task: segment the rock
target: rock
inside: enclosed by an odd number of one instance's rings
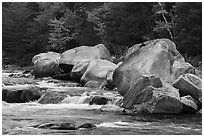
[[[80,62],[76,63],[72,69],[70,74],[72,78],[76,81],[80,82],[81,78],[87,69],[90,62],[89,60],[83,60]]]
[[[32,84],[36,84],[36,83],[33,79],[29,78],[17,78],[3,77],[2,79],[2,83],[5,85],[13,85],[20,84],[18,85]]]
[[[2,94],[3,92],[2,96],[3,94],[2,99],[2,100],[7,102],[10,103],[23,103],[20,98],[21,94],[23,90],[17,90],[11,91],[7,89],[2,89]]]
[[[45,124],[38,125],[32,126],[36,128],[48,129],[55,125],[54,123],[43,123]]]
[[[90,88],[80,87],[66,87],[62,88],[62,87],[60,88],[48,89],[41,97],[38,101],[39,103],[44,104],[52,104],[65,103],[69,103],[69,102],[74,100],[74,98],[67,99],[67,97],[80,96],[85,92],[90,92],[94,90]],[[78,102],[79,98],[80,97],[76,98],[75,97],[75,101],[77,99]]]
[[[40,88],[39,88],[35,86],[22,86],[18,88],[17,89],[14,85],[14,87],[4,87],[2,90],[2,100],[7,102],[10,103],[24,103],[26,102],[38,100],[41,96]]]
[[[73,123],[62,123],[60,124],[54,125],[50,127],[50,129],[63,130],[77,130],[77,128],[75,124]]]
[[[100,88],[101,85],[102,84],[97,81],[89,81],[85,83],[84,87],[95,88]]]
[[[72,69],[75,64],[84,60],[89,60],[89,61],[97,59],[103,59],[111,61],[111,57],[109,52],[107,48],[102,44],[98,44],[98,45],[91,47],[93,46],[82,46],[74,48],[70,50],[65,51],[62,55],[60,61],[59,66],[64,72],[69,73],[70,73]]]
[[[38,101],[38,103],[45,104],[58,104],[59,103],[66,98],[68,93],[64,92],[52,91],[46,91],[48,92],[44,93]]]
[[[180,98],[178,90],[174,88],[174,89],[166,87],[165,86],[161,88],[155,88],[151,86],[146,87],[146,88],[136,95],[132,104],[127,106],[124,102],[123,107],[130,109],[134,111],[134,113],[141,113],[160,114],[178,114],[182,112],[183,106],[180,100]]]
[[[46,53],[41,53],[37,55],[34,56],[32,60],[33,64],[34,62],[33,72],[32,72],[35,77],[37,78],[41,77],[52,76],[59,72],[61,70],[58,67],[59,62],[60,58],[60,54],[58,53],[52,52],[48,52]]]
[[[156,87],[157,88],[162,87],[163,84],[162,83],[158,75],[154,74],[150,75],[150,74],[148,75],[144,75],[136,80],[139,80],[135,82],[135,85],[134,85],[125,93],[123,101],[123,107],[128,108],[133,107],[131,106],[135,104],[134,102],[137,95],[138,97],[138,94],[147,87],[150,86]]]
[[[202,80],[198,77],[192,74],[183,74],[185,75],[181,75],[173,84],[173,86],[178,89],[179,89],[179,92],[181,97],[184,96],[189,95],[193,97],[196,101],[198,101],[202,102],[202,92],[201,88],[202,84]]]
[[[21,94],[20,98],[22,102],[26,102],[38,100],[41,96],[40,88],[36,86],[29,86],[29,87],[23,90]]]
[[[174,81],[173,77],[172,76],[172,66],[174,62],[174,61],[183,62],[184,62],[184,58],[181,55],[176,49],[176,48],[175,44],[171,41],[167,39],[155,39],[157,40],[148,41],[144,43],[135,45],[128,49],[127,53],[125,54],[123,58],[124,58],[123,62],[114,72],[113,77],[113,81],[115,85],[116,85],[119,92],[123,95],[129,90],[134,83],[137,83],[137,78],[139,78],[144,74],[156,74],[163,80],[170,83]]]
[[[61,124],[57,123],[46,123],[39,125],[33,127],[37,128],[48,129],[63,130],[76,130],[77,128],[75,124],[73,123],[59,123]]]
[[[89,103],[89,105],[94,105],[92,104],[99,105],[104,105],[108,103],[109,99],[103,96],[93,96],[93,97]]]
[[[186,113],[196,113],[198,109],[197,105],[196,104],[194,99],[189,95],[181,97],[181,99],[180,99],[183,105],[183,111],[181,112]]]
[[[85,123],[83,124],[79,126],[78,125],[78,129],[83,128],[96,128],[96,125],[95,125],[91,123]]]
[[[109,73],[110,71],[114,71],[117,67],[117,65],[113,63],[106,60],[96,59],[98,60],[94,60],[90,61],[89,65],[87,69],[81,78],[81,82],[84,83],[88,82],[89,81],[97,81],[102,84],[107,79],[107,74],[111,75]],[[108,77],[112,77],[113,76],[108,76]],[[112,72],[111,74],[113,74]]]
[[[175,61],[173,64],[172,68],[172,72],[175,80],[176,79],[181,75],[183,74],[190,73],[195,74],[195,68],[189,63],[185,62],[181,62]]]

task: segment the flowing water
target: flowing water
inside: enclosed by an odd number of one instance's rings
[[[76,135],[110,135],[108,134],[117,135],[133,135],[140,134],[152,135],[154,134],[159,135],[163,134],[167,135],[174,134],[198,135],[202,134],[202,114],[168,115],[131,115],[123,114],[117,111],[106,112],[101,110],[102,105],[95,105],[81,104],[79,100],[73,99],[73,101],[69,101],[65,103],[61,104],[40,104],[36,102],[22,103],[10,103],[2,102],[2,134],[17,135],[26,135],[24,134],[33,135],[40,135],[44,134],[53,135],[61,135],[65,134]],[[63,122],[72,122],[78,125],[85,123],[91,123],[96,125],[96,128],[87,129],[69,130],[65,130],[45,129],[35,128],[35,125],[38,125],[48,123],[61,123]],[[46,86],[46,82],[42,81],[41,86]],[[54,88],[54,84],[50,82],[50,87]],[[109,104],[105,107],[112,106],[114,104]]]

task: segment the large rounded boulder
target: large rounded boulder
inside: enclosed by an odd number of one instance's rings
[[[59,70],[58,65],[60,58],[61,55],[58,53],[52,52],[49,52],[45,53],[41,53],[37,55],[34,56],[32,60],[32,61],[34,64],[33,70],[33,74],[34,74],[36,78],[41,77],[52,76],[56,74]]]
[[[90,62],[85,72],[81,78],[81,82],[84,83],[88,82],[89,81],[97,81],[102,84],[103,82],[107,80],[108,77],[109,81],[113,78],[112,77],[113,73],[112,73],[117,67],[117,65],[109,61],[100,59],[96,59],[98,60],[94,60],[90,61]]]
[[[69,73],[70,73],[74,65],[84,60],[89,60],[89,61],[97,59],[104,59],[109,61],[113,60],[111,58],[111,56],[107,48],[102,44],[99,44],[95,46],[82,46],[71,49],[64,52],[61,57],[59,64],[59,66],[64,72]]]
[[[173,74],[172,70],[172,66],[175,61],[177,61],[181,63],[184,62],[184,58],[182,56],[176,49],[176,48],[175,44],[171,41],[167,39],[155,39],[157,40],[148,41],[141,44],[138,44],[131,47],[123,57],[123,62],[114,72],[113,77],[113,81],[116,86],[117,84],[117,88],[120,94],[123,95],[139,80],[142,75],[147,74],[156,74],[163,80],[169,83],[171,83],[175,80]]]

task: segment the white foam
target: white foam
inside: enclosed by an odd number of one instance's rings
[[[96,126],[99,127],[105,127],[120,128],[131,128],[138,127],[150,124],[149,122],[144,122],[140,123],[142,122],[137,123],[133,123],[120,121],[116,121],[118,122],[105,122],[98,125]]]

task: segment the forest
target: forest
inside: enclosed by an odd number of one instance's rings
[[[33,56],[43,52],[52,51],[61,53],[72,48],[84,45],[89,46],[93,46],[100,43],[104,44],[109,50],[112,56],[119,58],[127,49],[135,44],[154,39],[161,38],[168,38],[176,44],[178,50],[185,58],[190,60],[192,65],[196,66],[200,64],[194,62],[202,61],[202,2],[132,2],[134,3],[126,2],[45,2],[2,2],[2,58],[3,64],[16,64],[20,66],[25,66],[32,65],[31,61]]]

